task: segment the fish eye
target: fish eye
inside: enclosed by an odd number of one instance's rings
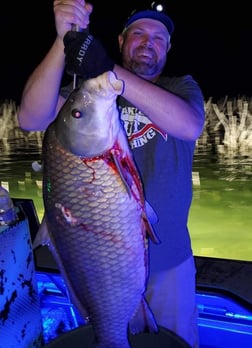
[[[77,119],[82,117],[82,115],[81,111],[77,109],[73,109],[71,112],[71,114],[74,118],[78,118]]]

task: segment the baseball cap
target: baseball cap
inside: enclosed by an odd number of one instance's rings
[[[137,20],[145,18],[149,18],[152,19],[157,20],[164,24],[167,29],[167,30],[170,35],[171,36],[174,30],[174,24],[172,20],[165,12],[165,7],[162,3],[156,2],[152,2],[149,8],[142,10],[136,10],[132,11],[126,22],[124,26],[124,30],[128,28],[131,24]]]

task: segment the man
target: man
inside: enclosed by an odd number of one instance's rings
[[[154,8],[136,12],[130,16],[118,38],[120,51],[122,56],[122,66],[111,61],[101,45],[85,31],[75,34],[71,33],[72,26],[85,29],[89,23],[89,16],[92,11],[92,5],[82,0],[54,0],[54,8],[57,36],[50,50],[39,66],[33,72],[25,85],[18,116],[20,126],[27,130],[44,130],[56,116],[65,99],[60,93],[62,76],[65,69],[83,77],[92,77],[107,70],[113,70],[119,79],[123,79],[125,87],[122,95],[118,100],[122,119],[144,186],[146,198],[157,215],[158,220],[154,227],[161,243],[157,245],[150,243],[150,275],[146,295],[158,324],[175,332],[193,347],[199,347],[197,327],[197,308],[195,294],[195,266],[187,224],[192,195],[192,166],[195,143],[203,130],[204,122],[204,100],[200,89],[191,76],[171,77],[162,76],[168,53],[171,47],[171,38],[174,28],[172,20],[163,12],[158,12]]]

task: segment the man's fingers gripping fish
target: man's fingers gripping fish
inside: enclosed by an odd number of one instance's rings
[[[43,143],[43,195],[45,210],[44,221],[41,225],[42,236],[37,238],[37,243],[48,242],[68,287],[73,301],[83,316],[88,315],[93,326],[95,337],[94,348],[129,348],[128,327],[133,334],[144,330],[157,331],[156,322],[144,297],[148,275],[148,245],[147,240],[150,236],[154,242],[158,241],[148,220],[141,181],[135,166],[125,133],[120,120],[115,98],[123,92],[123,82],[117,79],[113,72],[107,72],[95,78],[84,81],[81,86],[73,91],[63,106],[56,119],[46,130]]]

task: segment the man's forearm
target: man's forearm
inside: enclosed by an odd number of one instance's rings
[[[27,81],[24,88],[18,113],[18,119],[20,127],[27,130],[44,130],[55,117],[57,112],[57,105],[59,94],[59,90],[64,69],[64,48],[62,40],[61,41],[58,37],[53,44],[50,50],[42,61],[33,72]]]

